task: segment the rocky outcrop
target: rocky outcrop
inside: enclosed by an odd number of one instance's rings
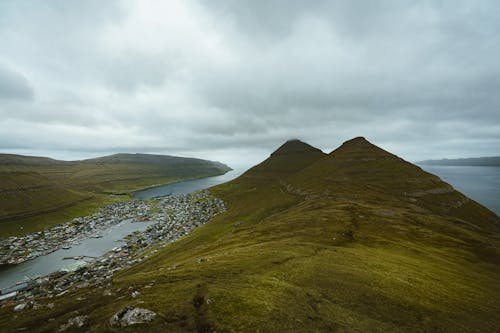
[[[79,316],[72,318],[70,318],[67,323],[60,326],[59,331],[62,332],[67,330],[71,328],[81,328],[87,325],[88,321],[88,316],[84,315],[80,316]]]
[[[133,325],[147,323],[151,322],[155,317],[156,313],[150,310],[141,308],[135,308],[131,306],[127,306],[121,310],[111,317],[109,322],[112,327],[117,327],[121,328]]]

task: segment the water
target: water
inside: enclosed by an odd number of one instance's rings
[[[118,225],[106,230],[102,238],[91,238],[81,241],[81,244],[74,246],[68,250],[62,249],[47,255],[38,257],[20,264],[13,266],[0,267],[0,289],[11,286],[27,277],[31,278],[39,275],[43,276],[62,269],[70,265],[75,263],[75,260],[64,260],[63,257],[79,256],[83,255],[95,257],[100,256],[122,243],[116,242],[135,231],[143,231],[152,223],[148,222],[139,222],[133,223],[129,220],[123,221]],[[166,185],[140,191],[135,193],[134,197],[141,199],[148,199],[161,196],[185,194],[214,186],[233,179],[240,175],[245,170],[232,170],[223,175],[181,182]]]
[[[136,231],[141,231],[145,229],[154,222],[133,222],[130,220],[126,220],[100,233],[104,236],[101,238],[91,238],[84,240],[78,245],[72,246],[69,250],[61,249],[47,255],[38,257],[32,260],[29,260],[20,264],[11,266],[5,266],[0,268],[0,289],[12,286],[17,282],[22,280],[26,277],[32,278],[38,275],[46,275],[64,268],[75,263],[75,260],[63,260],[64,257],[87,255],[86,256],[98,257],[109,251],[113,248],[122,244],[121,240],[126,236]],[[93,260],[86,258],[87,261]]]
[[[72,260],[63,260],[64,257],[85,255],[98,257],[115,247],[121,245],[117,241],[134,232],[144,230],[152,223],[148,222],[139,222],[123,221],[120,225],[112,227],[106,231],[102,238],[95,239],[91,238],[83,241],[78,245],[66,250],[62,249],[45,256],[42,256],[18,265],[0,268],[0,289],[10,286],[21,280],[26,276],[31,277],[39,275],[46,275],[66,267],[76,261]],[[422,166],[423,169],[437,175],[461,192],[484,205],[500,215],[500,167],[460,166]],[[136,192],[134,195],[136,198],[147,199],[160,196],[184,194],[214,186],[233,179],[240,175],[245,170],[233,170],[223,175],[188,181],[180,182]]]
[[[500,167],[474,166],[447,166],[425,165],[419,165],[425,170],[438,176],[445,181],[450,184],[456,189],[472,199],[480,203],[496,213],[498,215],[500,215]]]
[[[237,170],[231,170],[223,175],[204,178],[174,183],[169,184],[135,192],[133,196],[140,199],[149,199],[162,196],[185,194],[204,189],[229,181],[237,177],[242,174],[244,170],[239,169]]]

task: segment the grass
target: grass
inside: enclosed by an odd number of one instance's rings
[[[4,237],[42,230],[46,227],[63,222],[75,217],[89,214],[96,211],[98,207],[113,202],[129,199],[131,193],[137,190],[178,181],[217,175],[226,172],[230,168],[219,164],[200,160],[150,155],[134,155],[120,154],[109,157],[79,162],[67,162],[16,156],[14,162],[11,155],[0,157],[0,236]]]
[[[99,195],[78,203],[73,206],[68,207],[51,212],[41,214],[31,217],[18,220],[3,222],[0,224],[2,237],[7,237],[15,235],[22,235],[27,233],[31,233],[39,231],[51,226],[63,223],[78,217],[90,215],[96,212],[104,205],[128,199],[130,197],[120,197],[109,195]]]
[[[118,274],[110,287],[73,289],[69,295],[47,301],[57,304],[54,308],[14,314],[9,307],[0,309],[0,326],[12,331],[23,327],[35,332],[50,332],[75,315],[74,311],[90,316],[89,332],[116,332],[108,324],[108,318],[127,304],[154,310],[159,315],[148,327],[126,329],[121,331],[175,332],[179,331],[218,332],[494,332],[499,328],[500,296],[499,218],[475,203],[465,203],[466,209],[454,208],[449,204],[462,197],[454,191],[446,194],[432,192],[414,201],[400,194],[400,189],[415,192],[446,185],[425,173],[368,145],[355,141],[344,147],[346,158],[335,154],[313,158],[308,165],[295,169],[247,173],[234,181],[215,187],[212,192],[226,201],[229,210],[194,232],[140,263]],[[141,291],[141,296],[135,299],[129,295],[129,288]],[[111,289],[115,296],[102,297],[105,288]],[[301,154],[288,157],[290,163]],[[200,264],[196,258],[205,258]]]

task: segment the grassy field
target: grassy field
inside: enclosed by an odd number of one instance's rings
[[[143,188],[183,180],[218,175],[230,169],[220,163],[188,158],[182,158],[158,155],[132,154],[119,154],[101,158],[72,162],[59,161],[42,158],[0,154],[0,236],[18,235],[41,230],[45,227],[63,222],[75,217],[89,214],[97,210],[99,206],[119,200],[128,200],[130,193]]]
[[[295,141],[287,144],[270,158],[237,179],[214,188],[211,192],[226,201],[229,209],[206,225],[142,262],[115,276],[110,287],[73,289],[68,295],[41,302],[55,304],[54,309],[32,310],[18,315],[8,307],[0,310],[0,327],[7,331],[23,328],[35,332],[52,332],[77,313],[89,315],[90,323],[84,330],[90,332],[174,332],[178,331],[207,332],[497,332],[500,326],[500,269],[499,244],[500,219],[493,213],[457,192],[434,176],[372,145],[362,138],[356,138],[328,155]],[[158,317],[148,326],[117,330],[109,326],[108,319],[125,305],[138,306],[156,311]],[[140,290],[141,296],[132,299],[129,290]],[[102,296],[106,289],[111,291],[112,296]]]

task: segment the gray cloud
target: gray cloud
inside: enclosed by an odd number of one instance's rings
[[[360,134],[410,160],[438,157],[472,156],[497,154],[500,143],[500,67],[497,60],[500,54],[500,5],[492,2],[472,3],[468,1],[316,1],[312,3],[297,0],[249,1],[151,1],[88,1],[84,2],[50,1],[0,2],[0,62],[10,67],[0,67],[0,149],[5,151],[50,152],[59,157],[68,151],[68,157],[93,155],[97,152],[130,151],[159,152],[222,159],[230,163],[255,162],[286,139],[298,137],[328,151],[347,139]]]
[[[19,100],[17,99],[26,100],[30,100],[34,98],[34,93],[27,79],[21,74],[7,68],[7,67],[0,65],[0,100]]]

